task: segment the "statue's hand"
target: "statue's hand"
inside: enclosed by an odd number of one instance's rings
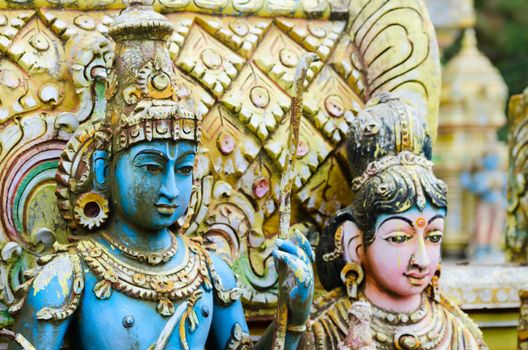
[[[314,280],[312,264],[314,260],[314,254],[308,241],[299,231],[294,231],[288,240],[277,239],[276,243],[277,247],[272,253],[277,271],[279,275],[279,299],[287,304],[289,317],[288,320],[288,325],[295,326],[301,326],[305,324],[309,317],[310,310],[313,296],[314,284]]]

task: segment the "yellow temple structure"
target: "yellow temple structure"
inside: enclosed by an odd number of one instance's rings
[[[257,333],[271,318],[277,303],[276,274],[271,253],[277,235],[280,175],[285,168],[289,105],[294,89],[295,68],[304,52],[314,52],[320,59],[309,66],[298,153],[298,173],[295,180],[291,217],[315,246],[325,221],[336,211],[347,206],[352,196],[343,140],[353,119],[377,91],[389,90],[426,117],[428,132],[436,138],[433,154],[436,172],[448,185],[449,212],[443,247],[448,256],[461,257],[470,244],[475,226],[475,197],[461,186],[460,177],[492,147],[501,154],[506,172],[509,147],[496,141],[497,129],[506,123],[507,88],[497,69],[479,50],[474,31],[475,15],[472,0],[394,0],[382,5],[382,1],[196,0],[155,0],[154,9],[164,13],[177,30],[170,40],[169,50],[181,80],[180,93],[189,106],[203,115],[203,146],[195,172],[201,189],[192,199],[192,219],[186,233],[192,235],[203,234],[236,273],[251,326]],[[108,28],[125,3],[119,0],[40,0],[28,1],[0,0],[0,327],[7,327],[13,322],[3,304],[10,305],[15,299],[10,284],[14,263],[27,246],[38,255],[50,250],[53,242],[68,242],[68,225],[60,218],[59,211],[74,211],[65,200],[56,205],[55,184],[59,156],[76,130],[104,117],[106,69],[113,58],[113,43],[107,38]],[[513,247],[515,262],[499,265],[447,264],[442,268],[441,289],[475,320],[491,350],[528,349],[528,296],[521,289],[528,289],[528,269],[518,264],[526,261],[526,241]],[[527,117],[527,96],[517,98],[509,117],[522,123]],[[461,50],[441,68],[439,64],[442,50],[452,44],[461,35]],[[374,31],[396,22],[405,30],[382,34]],[[85,137],[77,135],[76,148],[87,147],[87,135],[94,130],[87,129]],[[510,138],[510,154],[517,151],[518,138]],[[386,17],[378,15],[377,6],[390,6]],[[515,194],[522,198],[525,184],[518,185]],[[509,219],[516,223],[516,208],[509,210]],[[79,162],[71,148],[72,163]],[[516,231],[528,230],[527,224]],[[374,29],[364,30],[365,23]]]

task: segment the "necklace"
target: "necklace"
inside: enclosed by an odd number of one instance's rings
[[[407,313],[402,312],[398,313],[386,310],[373,304],[367,297],[361,294],[361,298],[367,300],[371,305],[372,312],[374,317],[386,320],[389,324],[396,325],[414,324],[419,322],[425,318],[428,312],[429,304],[424,300],[426,299],[422,294],[419,308],[417,310]]]
[[[209,273],[207,253],[197,244],[182,236],[185,254],[181,264],[169,270],[161,272],[154,272],[126,264],[113,255],[100,243],[93,240],[87,240],[79,242],[77,249],[92,272],[100,281],[94,285],[93,291],[100,300],[110,298],[113,288],[129,296],[140,299],[158,302],[157,311],[164,316],[170,316],[175,312],[174,302],[189,298],[203,285],[204,289],[209,290],[213,288]]]
[[[422,298],[422,304],[419,309],[409,314],[401,313],[394,313],[380,308],[372,304],[373,316],[371,323],[371,329],[373,333],[373,338],[376,343],[376,349],[385,350],[393,349],[402,350],[435,349],[442,340],[446,334],[448,320],[444,311],[435,304],[430,302],[427,298]]]
[[[177,239],[175,235],[171,233],[171,245],[166,249],[162,251],[151,252],[137,251],[130,248],[118,242],[110,235],[107,232],[103,231],[102,236],[109,244],[118,249],[122,252],[128,257],[132,259],[137,260],[140,262],[146,262],[151,265],[157,265],[163,262],[169,261],[175,254],[178,248]]]
[[[94,285],[93,291],[98,299],[106,299],[110,297],[113,289],[134,298],[158,302],[157,311],[164,316],[169,316],[175,313],[174,303],[182,300],[191,298],[199,293],[202,286],[206,292],[214,289],[215,295],[221,305],[225,306],[229,305],[240,298],[241,292],[239,288],[225,289],[221,277],[216,270],[211,257],[200,242],[182,235],[184,257],[179,265],[171,269],[161,272],[155,272],[127,264],[111,254],[104,245],[92,239],[79,241],[77,245],[77,250],[94,275],[98,278],[98,282]]]

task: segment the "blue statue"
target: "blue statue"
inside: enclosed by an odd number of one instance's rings
[[[59,349],[69,333],[71,349],[224,349],[246,349],[252,345],[233,271],[221,258],[205,249],[201,242],[173,232],[186,212],[193,189],[193,170],[200,134],[200,117],[186,110],[177,96],[178,85],[165,41],[173,31],[171,23],[147,6],[132,0],[131,5],[116,18],[109,32],[116,43],[114,63],[108,79],[106,94],[108,102],[105,121],[79,131],[63,153],[57,176],[59,206],[70,227],[83,238],[69,245],[54,244],[54,253],[39,259],[40,268],[19,288],[26,293],[10,310],[17,313],[14,330],[38,349]],[[289,240],[278,240],[273,256],[279,273],[279,300],[288,307],[287,320],[275,320],[257,344],[256,348],[268,348],[282,343],[286,349],[296,348],[308,320],[313,291],[312,251],[307,239],[295,232]]]
[[[483,155],[480,167],[472,173],[467,172],[462,174],[461,181],[463,187],[476,195],[477,199],[475,218],[475,224],[476,224],[474,241],[475,247],[472,260],[478,262],[488,262],[493,261],[497,263],[504,262],[504,256],[498,248],[505,225],[506,203],[506,186],[507,182],[506,173],[500,169],[500,153],[491,149]]]

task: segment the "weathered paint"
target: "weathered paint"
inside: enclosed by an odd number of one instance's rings
[[[56,290],[57,297],[57,301],[69,295],[71,291],[69,280],[72,278],[73,266],[71,261],[67,254],[63,254],[56,257],[42,269],[36,277],[33,283],[33,295],[36,296],[39,292],[46,291],[53,278],[57,279],[60,289],[61,294]]]

